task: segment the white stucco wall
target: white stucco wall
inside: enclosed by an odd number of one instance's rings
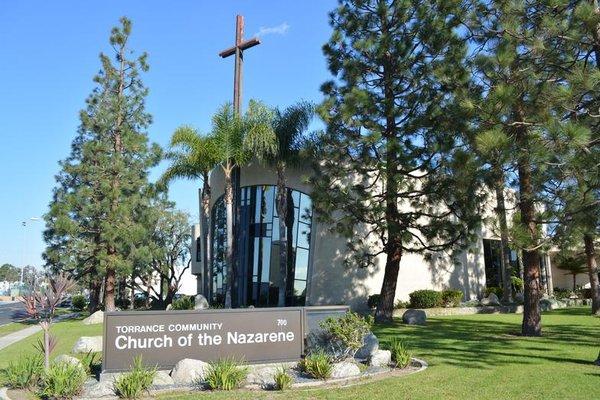
[[[329,230],[313,216],[311,242],[311,266],[307,291],[307,305],[340,304],[347,304],[356,309],[365,309],[368,295],[380,292],[385,265],[385,257],[379,257],[377,265],[370,269],[345,268],[343,260],[347,252],[345,240]],[[396,299],[408,300],[409,292],[420,289],[438,289],[453,288],[462,290],[466,299],[473,299],[481,296],[485,287],[485,273],[482,238],[499,238],[490,225],[482,227],[477,239],[468,251],[464,251],[454,257],[448,252],[437,252],[430,261],[418,254],[405,254],[401,260],[396,293]],[[241,186],[264,185],[276,185],[276,177],[273,171],[253,163],[241,170],[240,179]],[[308,172],[291,168],[287,172],[287,186],[311,195],[311,187],[306,182]],[[212,189],[211,209],[214,203],[224,192],[224,182],[222,169],[215,169],[211,174],[210,181]],[[491,215],[493,211],[493,202],[484,212]],[[201,265],[197,264],[194,269],[199,270]]]

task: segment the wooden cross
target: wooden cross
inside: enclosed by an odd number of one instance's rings
[[[241,97],[242,66],[243,62],[243,51],[260,44],[260,40],[256,37],[246,41],[243,40],[244,26],[244,21],[243,16],[237,14],[236,21],[236,28],[235,45],[219,53],[220,57],[225,58],[235,54],[234,81],[234,89],[233,100],[234,112],[238,114],[240,113]]]

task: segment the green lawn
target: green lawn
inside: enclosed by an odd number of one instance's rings
[[[416,356],[424,359],[431,365],[425,372],[405,377],[384,379],[342,389],[295,390],[282,394],[267,392],[202,393],[202,399],[242,399],[269,398],[292,400],[297,399],[478,399],[599,399],[600,367],[592,365],[600,347],[600,319],[588,315],[589,308],[575,308],[550,312],[543,315],[544,336],[540,338],[524,338],[512,335],[519,331],[522,316],[512,314],[459,316],[430,318],[427,327],[406,326],[400,323],[376,327],[376,334],[384,341],[397,337],[406,339]],[[101,325],[84,326],[80,321],[67,321],[56,324],[53,329],[60,340],[56,354],[68,352],[78,337],[101,334]],[[37,338],[29,338],[0,352],[0,369],[20,354],[32,351],[31,346]],[[186,395],[176,394],[162,396],[163,399],[187,399],[198,398],[198,393]]]
[[[376,328],[376,334],[384,341],[397,337],[406,339],[416,356],[425,359],[430,365],[426,371],[406,377],[391,378],[336,390],[304,390],[287,392],[279,395],[272,393],[217,393],[201,398],[220,399],[242,399],[269,398],[292,400],[297,399],[382,399],[386,400],[405,399],[562,399],[600,399],[600,368],[591,364],[596,357],[600,348],[600,319],[588,315],[588,307],[549,312],[543,315],[544,336],[540,338],[524,338],[512,335],[519,331],[522,316],[512,314],[439,317],[429,319],[428,325],[423,327],[407,326],[400,323]],[[174,394],[162,397],[169,400],[198,398],[198,395],[182,395]]]

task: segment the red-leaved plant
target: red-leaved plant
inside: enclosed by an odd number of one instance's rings
[[[25,307],[26,312],[30,317],[38,322],[43,331],[43,342],[40,341],[36,347],[44,353],[45,370],[49,368],[50,355],[57,343],[57,339],[50,334],[50,330],[57,307],[63,300],[66,294],[75,284],[73,280],[62,273],[54,278],[50,278],[46,289],[42,289],[38,286],[33,289],[30,294],[24,296],[21,300]]]

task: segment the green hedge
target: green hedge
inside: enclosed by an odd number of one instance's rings
[[[450,290],[442,290],[442,300],[443,306],[448,307],[456,307],[460,306],[461,301],[463,297],[463,292],[460,290],[448,289]]]
[[[463,293],[461,290],[449,289],[441,291],[431,290],[418,290],[409,294],[410,300],[408,306],[411,308],[423,308],[446,307],[459,307],[463,297]]]
[[[430,290],[418,290],[409,294],[410,300],[410,304],[411,308],[430,308],[437,307],[441,306],[442,302],[442,294],[440,291]]]

